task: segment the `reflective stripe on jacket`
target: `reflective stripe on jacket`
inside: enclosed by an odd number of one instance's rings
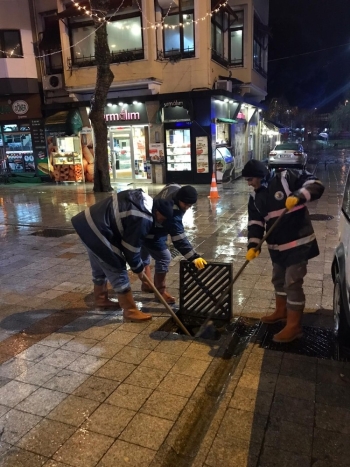
[[[127,190],[116,193],[88,208],[72,218],[72,224],[85,245],[103,261],[117,269],[125,268],[126,261],[134,273],[143,271],[143,265],[140,254],[142,241],[150,231],[154,223],[152,213],[153,200],[140,189],[135,190]]]
[[[165,221],[162,225],[162,227],[156,226],[148,236],[145,242],[145,246],[155,249],[163,250],[167,248],[166,242],[168,234],[171,236],[171,240],[174,246],[188,261],[192,261],[199,257],[199,256],[192,246],[185,233],[182,220],[185,212],[180,209],[176,199],[176,195],[181,186],[177,184],[169,184],[162,189],[155,197],[155,199],[163,199],[171,201],[174,201],[173,215],[173,219],[169,221]]]
[[[258,190],[251,194],[248,205],[248,248],[255,247],[264,234],[269,229],[284,210],[286,198],[293,193],[302,199],[300,203],[285,214],[280,223],[267,239],[267,243],[272,261],[285,266],[298,263],[317,256],[319,252],[315,235],[305,202],[318,199],[322,196],[324,188],[321,182],[314,176],[308,172],[289,169],[268,176],[267,180],[263,180],[262,185]]]

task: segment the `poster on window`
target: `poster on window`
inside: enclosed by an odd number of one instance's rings
[[[164,144],[162,143],[150,143],[149,148],[150,162],[153,164],[157,164],[164,163]]]
[[[204,136],[206,137],[196,137],[196,155],[197,169],[197,173],[208,173],[209,171],[208,149],[208,137]]]

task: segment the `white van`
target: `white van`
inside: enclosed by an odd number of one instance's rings
[[[339,342],[350,347],[350,174],[349,172],[346,184],[341,211],[340,225],[339,229],[340,233],[340,240],[335,252],[332,264],[332,276],[334,284],[333,299],[334,325],[334,330]]]

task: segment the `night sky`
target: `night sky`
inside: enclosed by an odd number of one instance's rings
[[[288,101],[290,105],[305,108],[317,108],[324,111],[330,111],[346,97],[350,97],[350,0],[270,0],[270,15],[269,26],[271,34],[269,46],[269,63],[268,100],[274,97],[284,96]],[[305,55],[299,55],[340,45],[347,43],[348,45]],[[295,55],[299,56],[283,60],[275,60]]]

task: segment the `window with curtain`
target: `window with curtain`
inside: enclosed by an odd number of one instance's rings
[[[156,1],[156,9],[160,7],[163,26],[163,53],[165,58],[177,57],[182,58],[189,58],[195,55],[194,15],[194,0],[179,0],[178,5],[169,2],[169,6],[165,1]]]
[[[222,9],[212,16],[211,31],[212,59],[225,66],[243,66],[243,40],[244,18],[244,10],[236,11]]]
[[[0,30],[0,58],[23,58],[23,53],[21,39],[21,35],[19,30]]]
[[[254,17],[254,32],[253,55],[253,66],[255,70],[265,77],[267,76],[267,58],[268,40],[268,36],[267,27],[262,24],[256,14]]]

